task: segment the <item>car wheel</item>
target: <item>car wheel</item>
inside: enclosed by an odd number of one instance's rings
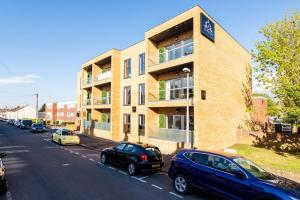
[[[58,144],[61,145],[62,145],[61,139],[59,139]]]
[[[188,193],[189,189],[189,183],[186,177],[182,174],[177,174],[174,179],[173,181],[173,185],[176,192],[180,194],[184,194]]]
[[[101,163],[106,164],[107,162],[107,156],[104,152],[101,156]]]
[[[129,175],[134,175],[136,172],[136,167],[135,163],[131,162],[130,162],[127,169]]]
[[[8,189],[6,178],[5,180],[4,178],[3,183],[0,189],[0,194],[5,194],[7,191],[7,187]]]

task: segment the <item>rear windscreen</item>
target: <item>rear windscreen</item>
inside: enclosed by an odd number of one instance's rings
[[[145,151],[148,156],[160,156],[161,154],[161,153],[158,148],[152,147],[147,147],[149,148],[145,148]]]

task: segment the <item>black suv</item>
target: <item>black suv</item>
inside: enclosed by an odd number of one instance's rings
[[[0,153],[0,195],[5,193],[7,190],[6,172],[6,170],[3,164],[2,159],[2,158],[6,156],[6,153]]]
[[[100,159],[103,164],[109,162],[118,166],[127,168],[129,175],[133,175],[140,171],[154,171],[161,170],[164,164],[160,150],[155,146],[147,144],[138,144],[126,142],[122,142],[115,146],[115,147],[104,149],[101,153]]]

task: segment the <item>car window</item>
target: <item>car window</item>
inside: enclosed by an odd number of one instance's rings
[[[145,151],[148,156],[161,156],[161,153],[157,147],[148,147],[144,149],[146,150]]]
[[[71,135],[75,135],[75,133],[69,130],[63,130],[61,131],[62,135],[66,136]]]
[[[137,152],[137,148],[133,145],[129,144],[128,143],[124,150],[128,152],[133,152],[131,153]]]
[[[217,169],[220,170],[230,173],[233,173],[239,171],[241,170],[237,167],[237,165],[230,161],[226,159],[219,156],[212,156],[213,160],[212,158],[212,167]]]
[[[189,153],[188,156],[191,160],[197,163],[202,165],[209,166],[209,155],[200,153]]]
[[[127,145],[124,143],[122,143],[116,146],[117,151],[118,150],[123,150],[123,148]]]

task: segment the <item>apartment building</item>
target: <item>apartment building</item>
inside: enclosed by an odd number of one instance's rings
[[[234,144],[237,140],[237,129],[247,129],[246,123],[249,118],[247,110],[251,96],[251,70],[249,53],[212,18],[200,7],[196,6],[145,32],[143,40],[123,50],[112,49],[82,64],[78,77],[78,82],[77,86],[81,128],[81,132],[98,137],[122,141],[122,140],[155,144],[165,153],[170,153],[179,148],[192,146],[203,149],[221,149]]]
[[[57,121],[61,123],[64,122],[69,122],[74,123],[76,122],[77,114],[77,106],[76,101],[68,101],[64,102],[57,102],[47,103],[46,106],[46,121],[50,121],[55,122]]]

